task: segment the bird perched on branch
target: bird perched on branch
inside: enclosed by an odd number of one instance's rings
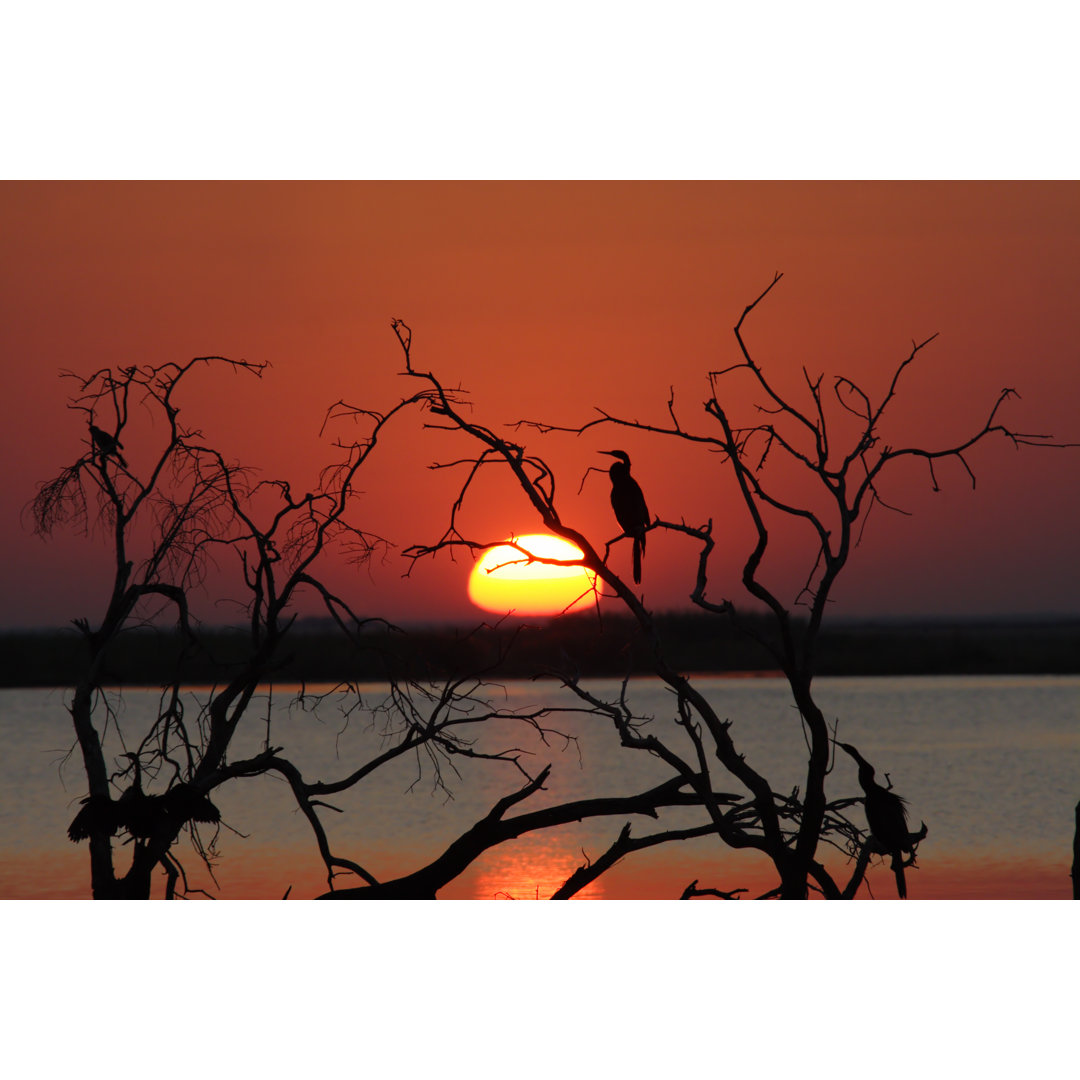
[[[99,450],[103,458],[115,457],[120,465],[126,468],[126,462],[120,451],[123,447],[118,438],[91,423],[90,430],[94,446]]]
[[[600,453],[617,458],[608,470],[611,481],[611,503],[617,520],[625,535],[633,538],[633,576],[635,584],[641,584],[641,563],[646,541],[646,530],[651,520],[641,488],[630,473],[630,457],[622,450],[600,451]]]
[[[132,753],[123,754],[133,763],[134,775],[132,783],[115,802],[107,796],[91,796],[82,801],[82,808],[69,827],[68,834],[73,843],[88,838],[95,831],[100,830],[111,836],[124,828],[133,838],[150,839],[159,828],[180,828],[188,822],[218,823],[221,819],[220,812],[207,796],[199,793],[186,784],[177,784],[163,794],[147,794],[142,790],[141,768],[138,756]]]
[[[906,801],[875,781],[875,770],[851,744],[838,743],[857,763],[859,783],[865,793],[864,804],[867,821],[871,835],[883,852],[891,856],[891,868],[896,878],[899,898],[903,899],[907,896],[904,872],[904,853],[913,854],[914,849],[908,827],[906,811]]]
[[[106,795],[92,795],[82,800],[81,808],[69,826],[68,833],[70,840],[76,843],[89,837],[96,831],[103,831],[110,836],[115,835],[121,825],[116,809],[116,803]]]

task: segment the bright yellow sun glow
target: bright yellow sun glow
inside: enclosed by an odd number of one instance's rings
[[[484,610],[500,614],[553,615],[586,607],[594,600],[595,575],[581,566],[562,566],[531,561],[516,548],[504,544],[487,549],[474,566],[468,582],[468,594],[471,601]],[[539,558],[577,560],[583,557],[581,550],[569,541],[549,534],[533,534],[511,538],[519,547]]]

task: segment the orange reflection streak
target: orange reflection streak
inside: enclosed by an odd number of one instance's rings
[[[463,877],[461,897],[476,899],[511,899],[522,900],[549,899],[587,859],[571,837],[552,834],[538,834],[501,845],[477,861],[473,873]],[[604,875],[574,895],[580,899],[605,899]]]
[[[468,582],[468,595],[473,603],[484,610],[501,614],[554,615],[581,609],[594,601],[596,577],[581,565],[566,565],[582,558],[584,553],[575,545],[551,534],[532,534],[513,538],[508,543],[487,549],[474,566]],[[538,559],[561,560],[557,563],[529,560],[528,554]]]

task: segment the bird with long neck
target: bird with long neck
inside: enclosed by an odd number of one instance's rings
[[[858,781],[864,792],[864,804],[867,821],[871,835],[883,851],[891,857],[891,867],[896,879],[899,898],[904,899],[907,894],[904,870],[904,853],[913,853],[913,847],[908,827],[906,811],[906,801],[876,781],[874,768],[861,755],[854,746],[846,743],[837,744],[854,759],[858,766]]]
[[[156,822],[155,809],[160,797],[148,795],[143,791],[141,765],[138,753],[128,753],[121,755],[132,762],[134,773],[132,783],[120,796],[117,802],[117,814],[121,825],[128,830],[132,837],[141,838],[148,838],[152,835]]]
[[[636,585],[641,583],[641,563],[646,541],[646,530],[651,520],[641,488],[630,473],[630,458],[623,450],[601,451],[599,452],[617,459],[608,470],[611,481],[611,503],[617,520],[625,535],[633,538],[633,578]]]

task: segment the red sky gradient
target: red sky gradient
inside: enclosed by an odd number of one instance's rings
[[[182,401],[185,418],[227,453],[307,489],[333,450],[319,432],[326,407],[340,398],[383,411],[412,390],[389,320],[400,316],[414,328],[413,362],[472,392],[475,419],[493,428],[525,417],[571,425],[591,418],[593,406],[644,421],[665,422],[669,386],[685,426],[707,431],[705,373],[738,361],[733,323],[779,269],[785,277],[744,328],[755,357],[782,389],[805,405],[802,372],[849,375],[876,400],[914,340],[940,333],[904,381],[887,439],[937,446],[977,430],[1002,386],[1021,392],[1001,417],[1018,428],[1080,443],[1080,185],[1073,183],[6,183],[0,185],[0,348],[7,391],[0,402],[8,469],[3,483],[0,627],[60,625],[98,612],[103,594],[99,541],[34,538],[21,515],[37,484],[80,454],[85,435],[57,372],[218,354],[272,364],[262,382],[202,374]],[[976,491],[958,466],[941,468],[942,492],[935,496],[921,467],[898,471],[882,493],[914,516],[876,512],[836,595],[833,616],[1080,614],[1080,575],[1076,568],[1080,450],[1016,451],[999,440],[972,453]],[[616,533],[603,476],[580,480],[601,449],[626,448],[654,515],[697,524],[712,516],[718,538],[712,596],[741,599],[738,580],[750,533],[730,477],[717,460],[671,443],[599,428],[581,437],[519,435],[557,469],[563,518],[601,545]],[[462,443],[409,417],[387,437],[362,479],[367,527],[399,546],[440,537],[456,490],[451,475],[425,466],[461,456]],[[339,564],[329,578],[360,610],[402,620],[481,618],[465,597],[468,566],[442,558],[402,580],[405,562],[393,553],[368,575]],[[684,540],[651,534],[642,588],[654,609],[682,607],[693,585],[693,552]],[[470,533],[496,539],[541,524],[508,482],[493,479],[465,506]],[[807,572],[805,538],[791,530],[772,569],[795,587]],[[734,410],[747,405],[732,382]]]

